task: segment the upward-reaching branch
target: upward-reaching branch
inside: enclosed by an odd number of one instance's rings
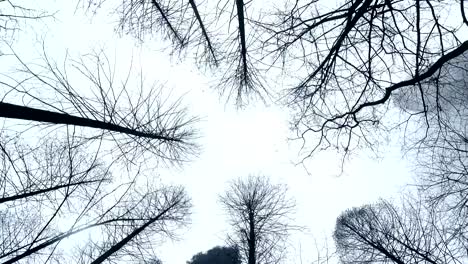
[[[181,47],[185,46],[185,42],[182,38],[179,33],[172,24],[169,20],[167,14],[165,10],[163,10],[159,3],[155,0],[151,0],[151,2],[156,9],[157,9],[164,21],[164,22],[166,25],[170,30],[179,43],[179,44]],[[149,19],[150,17],[146,18]]]
[[[181,142],[181,138],[173,138],[155,133],[144,132],[134,129],[117,125],[109,122],[105,122],[81,117],[74,116],[64,113],[58,113],[50,111],[37,109],[29,107],[16,105],[8,103],[0,102],[0,117],[10,118],[57,124],[61,124],[93,128],[116,132],[143,138],[155,139],[163,141],[170,141]]]
[[[215,51],[209,36],[199,12],[197,6],[195,2],[195,0],[189,0],[189,2],[193,11],[195,15],[195,17],[198,22],[204,38],[208,46],[208,49],[210,53],[213,58],[215,66],[219,66],[219,62],[217,58],[216,57]]]
[[[157,221],[160,221],[165,218],[171,220],[171,216],[166,216],[168,213],[169,215],[173,212],[170,211],[175,211],[180,210],[180,208],[184,209],[187,205],[188,201],[186,197],[184,197],[183,193],[174,193],[175,197],[170,197],[171,199],[167,202],[170,204],[164,205],[167,207],[160,209],[162,210],[156,214],[158,215],[153,216],[140,226],[135,228],[132,232],[105,252],[92,262],[92,264],[98,264],[103,262],[118,251],[146,229]]]

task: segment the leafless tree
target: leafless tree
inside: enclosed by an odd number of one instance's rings
[[[461,29],[468,26],[465,19],[456,20],[448,18],[456,11],[464,16],[464,3],[423,1],[361,1],[357,0],[323,6],[320,1],[296,1],[278,13],[277,22],[263,26],[271,33],[268,44],[270,50],[278,57],[293,60],[291,67],[297,66],[300,82],[290,90],[290,105],[297,109],[297,117],[293,122],[300,138],[309,141],[304,149],[307,158],[318,149],[334,148],[347,155],[354,149],[364,147],[374,148],[393,127],[404,127],[411,121],[421,117],[418,127],[419,139],[424,138],[424,132],[431,124],[426,121],[432,117],[428,113],[437,111],[437,104],[429,104],[427,97],[437,98],[443,96],[438,81],[445,66],[468,51],[468,43],[461,36]],[[415,93],[418,107],[402,116],[402,121],[395,117],[392,102],[398,102],[399,97],[410,92]],[[428,88],[428,83],[434,84],[435,88]]]
[[[187,1],[157,0],[133,1],[89,0],[81,0],[86,9],[100,8],[106,3],[119,14],[118,31],[130,34],[141,40],[146,36],[156,34],[170,41],[172,53],[184,56],[195,57],[195,61],[202,68],[217,68],[215,72],[221,72],[217,86],[221,93],[225,93],[234,99],[238,105],[243,105],[252,94],[261,99],[269,95],[264,86],[264,79],[261,73],[266,68],[261,59],[259,33],[253,23],[253,19],[256,14],[247,10],[257,9],[252,2],[240,1],[220,1],[212,2],[191,0]]]
[[[194,142],[195,132],[193,125],[196,119],[187,115],[179,100],[170,100],[168,95],[164,95],[160,86],[153,84],[147,84],[140,73],[139,79],[134,78],[134,70],[130,68],[123,78],[117,78],[120,73],[114,72],[116,65],[101,52],[93,53],[76,60],[66,58],[61,66],[43,53],[42,64],[30,64],[23,62],[14,51],[12,55],[20,64],[20,69],[0,80],[2,95],[0,106],[0,117],[30,121],[28,128],[39,126],[53,128],[71,126],[84,128],[80,136],[94,142],[108,141],[113,143],[114,148],[110,150],[116,159],[123,158],[133,163],[150,154],[165,162],[176,163],[188,160],[197,153],[197,147]]]
[[[87,196],[90,203],[100,194],[99,187],[110,183],[110,173],[94,155],[86,156],[80,147],[69,137],[69,141],[61,142],[56,139],[45,140],[37,147],[33,148],[21,143],[24,139],[2,137],[0,145],[1,151],[1,161],[2,165],[0,182],[1,188],[1,197],[0,201],[2,218],[1,245],[1,256],[2,262],[46,238],[55,234],[57,225],[65,212],[74,210],[71,208],[77,205],[79,200],[83,202],[82,206],[86,208]],[[70,213],[69,217],[73,217],[74,213]],[[80,206],[74,208],[79,210]]]
[[[111,209],[107,215],[99,216],[100,236],[89,242],[88,247],[79,254],[82,258],[82,262],[95,264],[110,261],[116,262],[121,261],[136,261],[143,262],[151,259],[154,255],[154,248],[163,238],[175,238],[176,233],[188,223],[188,217],[190,214],[191,203],[183,187],[163,186],[155,189],[150,187],[149,190],[142,187],[137,188],[142,192],[140,194],[136,188],[123,200]]]
[[[435,140],[428,143],[437,143],[429,145],[427,142],[423,150],[426,158],[420,158],[418,164],[421,169],[420,175],[418,183],[421,190],[425,192],[428,198],[427,201],[435,205],[440,203],[447,204],[445,210],[457,212],[460,217],[464,217],[468,211],[468,159],[466,150],[467,146],[467,142],[462,139],[466,135],[461,135],[458,130],[450,140],[444,139],[440,141]]]
[[[233,246],[238,246],[244,261],[250,264],[258,264],[279,263],[285,256],[285,245],[289,233],[296,228],[291,222],[291,216],[295,207],[295,202],[291,199],[287,197],[287,189],[285,185],[276,185],[271,183],[267,177],[261,176],[250,176],[245,179],[240,178],[232,182],[224,195],[220,196],[220,200],[229,217],[233,231],[232,235],[228,236],[228,242]]]
[[[94,154],[85,151],[79,139],[69,136],[62,143],[56,138],[41,142],[40,147],[32,148],[23,144],[17,139],[3,138],[1,142],[1,178],[0,219],[1,223],[0,236],[0,260],[4,263],[14,263],[18,261],[25,261],[29,263],[71,258],[66,247],[75,246],[80,254],[73,258],[73,263],[80,259],[84,262],[100,263],[107,259],[117,259],[127,256],[146,258],[154,252],[147,252],[158,242],[157,237],[165,238],[174,236],[174,231],[187,223],[190,209],[190,202],[182,187],[158,186],[148,182],[143,186],[139,186],[136,176],[129,182],[112,183],[111,166],[107,166],[97,158],[98,151]],[[74,238],[79,234],[88,234],[89,239],[82,237],[74,241],[76,245],[66,238]],[[87,255],[88,245],[93,245],[92,251],[96,255]]]
[[[448,215],[437,208],[424,206],[422,200],[418,199],[410,202],[406,201],[400,209],[386,201],[347,210],[337,220],[334,236],[339,256],[343,263],[397,263],[401,264],[408,263],[463,263],[468,259],[467,242],[464,237],[467,231],[466,222],[461,224],[453,215]]]

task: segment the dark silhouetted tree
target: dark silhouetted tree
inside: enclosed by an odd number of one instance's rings
[[[9,65],[14,69],[1,75],[0,80],[0,118],[5,119],[29,121],[24,127],[23,131],[30,131],[32,127],[40,126],[41,129],[55,130],[70,126],[82,128],[81,136],[97,144],[101,141],[113,142],[114,148],[110,150],[116,158],[124,158],[134,164],[140,157],[149,155],[160,157],[162,161],[176,163],[190,159],[197,151],[194,142],[194,132],[193,125],[196,119],[187,115],[179,100],[169,99],[169,94],[162,93],[162,87],[145,81],[143,76],[130,67],[124,74],[116,71],[116,65],[101,51],[85,55],[75,61],[67,56],[60,64],[48,57],[44,46],[41,61],[32,63],[23,61],[21,54],[15,52],[15,42],[2,40],[0,56],[4,65]],[[45,18],[51,16],[47,11],[35,10],[32,3],[13,1],[0,1],[0,34],[13,34],[21,29],[21,25],[28,26],[28,22]],[[19,126],[12,128],[4,125],[3,131],[9,130],[18,132]],[[26,122],[18,121],[5,124],[24,124]],[[45,136],[47,131],[41,130]],[[117,150],[121,154],[116,156]]]
[[[400,209],[386,201],[347,210],[337,220],[334,236],[338,253],[343,263],[397,263],[401,264],[412,263],[464,263],[468,258],[466,238],[467,231],[466,226],[466,219],[461,219],[455,215],[448,215],[437,208],[423,206],[420,198],[412,201],[406,201]]]
[[[142,75],[137,82],[132,68],[119,81],[116,76],[115,65],[101,52],[87,55],[78,60],[65,59],[61,67],[44,53],[41,65],[24,63],[16,53],[13,54],[20,64],[20,70],[0,83],[4,95],[0,104],[0,117],[30,121],[26,130],[34,126],[50,127],[54,129],[67,126],[82,128],[80,136],[94,144],[100,141],[112,142],[114,146],[114,158],[124,158],[134,164],[140,158],[150,154],[165,162],[176,162],[186,161],[196,153],[193,125],[196,119],[188,116],[185,109],[180,106],[180,100],[170,100],[164,96],[161,87],[146,84]]]
[[[425,139],[425,130],[431,127],[437,132],[438,128],[427,121],[437,116],[430,114],[442,111],[449,107],[440,99],[444,94],[443,75],[444,67],[461,57],[468,49],[468,43],[461,35],[461,30],[467,28],[468,24],[464,16],[465,12],[464,3],[423,1],[382,1],[359,0],[331,3],[326,7],[318,1],[293,2],[280,12],[277,21],[264,26],[271,36],[267,45],[278,58],[285,58],[286,64],[299,67],[297,76],[300,80],[290,91],[290,105],[297,109],[297,118],[293,121],[299,137],[310,142],[305,149],[307,155],[324,148],[335,148],[345,155],[351,154],[353,149],[368,147],[375,150],[385,135],[394,136],[391,132],[393,128],[407,128],[416,122],[416,139],[414,134],[406,134],[406,147]],[[412,98],[418,106],[412,111],[398,109],[393,103],[413,92]],[[392,109],[402,112],[401,120],[396,116],[397,112]]]
[[[234,246],[238,246],[243,260],[250,264],[277,263],[285,257],[286,250],[285,246],[289,233],[296,228],[291,222],[291,214],[293,214],[295,207],[295,202],[291,199],[287,197],[287,187],[284,185],[276,185],[271,183],[267,177],[263,176],[250,176],[247,178],[240,178],[230,183],[229,187],[224,194],[220,196],[220,201],[224,208],[229,218],[229,223],[233,230],[232,234],[228,236],[228,243]]]
[[[142,187],[139,179],[144,176],[137,174],[125,182],[123,175],[118,183],[112,183],[112,168],[99,159],[97,153],[86,151],[79,138],[70,136],[61,141],[56,137],[40,142],[39,147],[33,148],[24,144],[22,139],[3,137],[0,142],[0,184],[1,188],[0,197],[0,259],[1,263],[58,261],[69,262],[71,257],[69,252],[63,253],[61,249],[71,245],[76,246],[77,255],[73,262],[79,259],[81,263],[100,263],[107,259],[147,258],[151,247],[156,243],[154,239],[172,237],[175,231],[186,224],[189,216],[190,202],[182,187],[156,186],[149,180]],[[79,234],[88,235],[88,240],[82,237],[76,241],[70,241]],[[75,242],[77,241],[86,242],[85,245]]]
[[[218,246],[209,250],[205,253],[200,252],[193,256],[191,260],[186,262],[188,264],[241,264],[241,260],[238,247],[222,247]]]
[[[266,67],[261,61],[263,55],[259,50],[261,49],[260,32],[255,24],[256,14],[247,10],[254,9],[260,9],[255,3],[239,0],[230,2],[226,1],[205,2],[193,0],[185,1],[156,0],[132,1],[86,0],[80,0],[87,10],[105,6],[116,10],[119,16],[118,30],[132,35],[140,40],[144,40],[146,35],[157,34],[170,42],[172,54],[194,57],[200,68],[216,68],[216,72],[220,72],[219,77],[220,81],[217,86],[222,93],[226,93],[235,100],[237,104],[243,105],[248,97],[254,95],[262,98],[267,95],[261,70]]]

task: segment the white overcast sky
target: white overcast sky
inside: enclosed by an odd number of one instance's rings
[[[160,246],[159,257],[167,264],[185,263],[195,253],[208,250],[217,245],[222,245],[228,228],[224,214],[217,202],[217,196],[223,192],[229,180],[250,174],[262,174],[270,176],[274,182],[285,183],[290,187],[290,195],[297,200],[297,224],[307,227],[307,232],[291,236],[291,249],[289,263],[301,263],[298,249],[302,248],[302,263],[310,263],[315,253],[314,239],[320,241],[327,237],[332,244],[331,234],[337,217],[344,209],[377,201],[378,197],[397,198],[404,185],[412,181],[408,163],[402,160],[398,144],[388,146],[378,160],[363,152],[346,163],[344,175],[336,176],[340,169],[339,155],[333,152],[321,153],[305,163],[310,174],[302,167],[294,165],[298,160],[298,149],[286,139],[292,135],[288,128],[289,113],[286,109],[255,103],[245,109],[237,110],[225,102],[209,84],[210,79],[197,70],[190,61],[181,63],[159,50],[162,46],[156,37],[141,45],[130,37],[120,37],[114,33],[115,24],[107,18],[96,16],[91,20],[80,12],[74,13],[74,5],[64,3],[73,1],[57,1],[50,5],[50,11],[57,11],[56,18],[44,21],[46,25],[37,24],[30,30],[24,29],[14,46],[16,50],[21,50],[22,57],[37,58],[42,46],[33,40],[44,38],[49,56],[60,59],[67,51],[73,56],[104,47],[110,57],[116,57],[120,67],[126,68],[133,55],[135,66],[139,60],[147,80],[161,81],[176,94],[185,94],[183,102],[190,107],[192,114],[200,116],[202,120],[198,125],[201,137],[198,142],[202,147],[201,156],[180,168],[161,169],[160,173],[162,182],[184,183],[193,200],[192,225],[180,234],[181,241],[169,241]]]

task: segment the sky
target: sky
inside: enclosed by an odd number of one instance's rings
[[[147,79],[160,81],[173,95],[183,95],[183,104],[188,106],[190,114],[201,117],[197,127],[201,133],[198,142],[202,147],[202,153],[192,161],[176,168],[170,167],[161,168],[158,172],[161,182],[184,184],[194,204],[190,227],[180,232],[178,241],[166,241],[159,249],[159,258],[169,264],[184,263],[197,253],[222,244],[230,229],[226,217],[218,201],[218,197],[226,188],[230,180],[252,174],[261,174],[271,177],[273,183],[283,183],[288,185],[290,194],[297,202],[296,224],[306,227],[302,232],[292,234],[290,241],[290,254],[287,263],[310,263],[315,256],[315,241],[321,244],[324,238],[332,242],[331,236],[337,215],[349,208],[375,202],[380,198],[392,198],[397,199],[407,184],[412,182],[412,172],[408,161],[403,159],[398,142],[390,142],[378,159],[365,151],[360,152],[345,163],[345,172],[340,174],[340,154],[333,152],[322,152],[302,164],[296,165],[299,160],[297,143],[287,139],[293,136],[289,128],[290,112],[286,109],[271,103],[256,102],[243,109],[237,109],[212,89],[210,76],[201,72],[190,62],[182,62],[161,51],[164,45],[157,38],[141,43],[129,36],[119,36],[114,32],[115,24],[106,17],[95,16],[91,18],[80,12],[74,12],[74,5],[59,2],[50,5],[51,10],[57,11],[54,19],[49,19],[19,33],[14,48],[22,51],[21,56],[35,59],[41,49],[40,41],[44,40],[49,56],[60,59],[67,52],[72,55],[84,54],[94,49],[104,49],[124,67],[133,59],[133,65],[140,65]]]

